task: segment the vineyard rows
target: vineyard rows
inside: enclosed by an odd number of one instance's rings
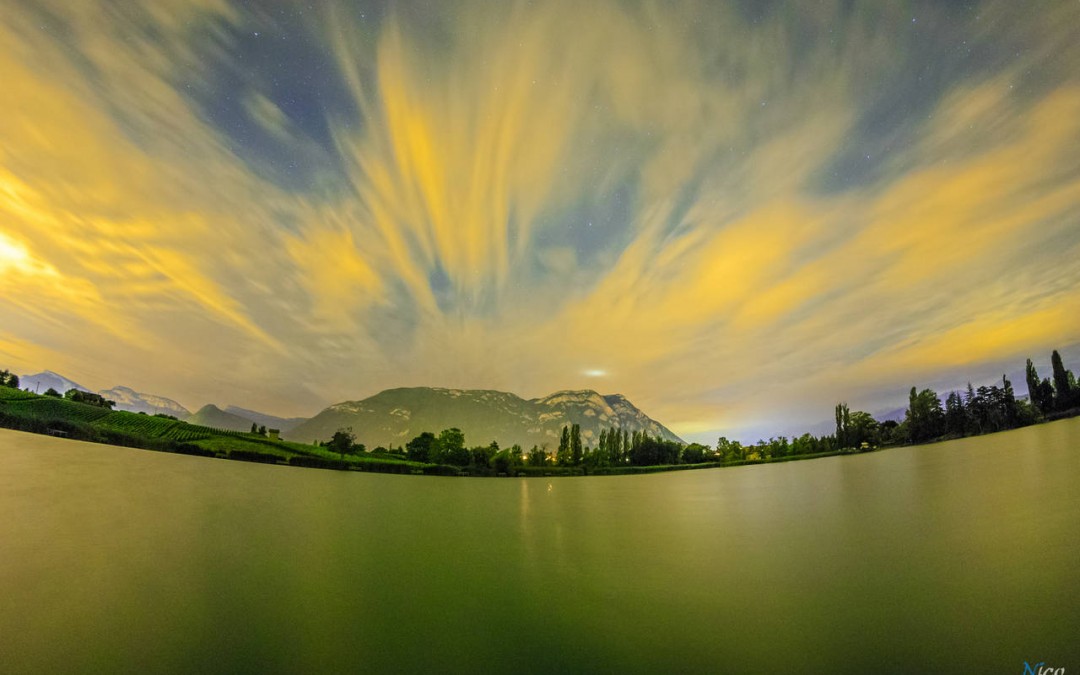
[[[8,387],[0,387],[0,400],[16,401],[37,398],[35,394],[20,389]]]
[[[212,435],[205,427],[179,422],[169,429],[162,437],[162,438],[179,442],[188,442],[200,440],[208,438]]]
[[[187,443],[219,438],[234,438],[247,444],[256,444],[273,448],[273,454],[284,454],[296,452],[282,443],[241,431],[236,431],[191,424],[170,418],[123,411],[116,411],[59,398],[45,397],[15,389],[0,388],[0,409],[17,415],[44,420],[63,420],[90,425],[102,429],[110,429],[135,437],[182,443]]]
[[[19,400],[10,402],[13,408],[20,408],[36,417],[43,418],[69,419],[78,422],[91,423],[111,413],[108,409],[93,406],[50,397],[36,397],[32,399]]]
[[[121,411],[115,411],[96,422],[96,425],[105,426],[134,435],[151,438],[161,437],[171,428],[179,423],[175,420]]]

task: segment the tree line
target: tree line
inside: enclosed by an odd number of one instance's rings
[[[871,450],[879,447],[916,443],[990,433],[1080,414],[1080,388],[1072,371],[1066,369],[1058,351],[1052,351],[1050,377],[1041,378],[1031,360],[1027,359],[1025,373],[1030,397],[1018,399],[1007,376],[998,383],[948,392],[944,399],[932,389],[911,387],[903,421],[877,420],[865,411],[851,410],[845,402],[835,405],[835,433],[821,436],[776,437],[746,445],[720,436],[715,447],[694,443],[688,445],[649,435],[646,431],[615,428],[602,428],[595,446],[584,442],[580,424],[564,425],[556,451],[535,444],[527,453],[519,444],[504,449],[496,442],[467,448],[463,431],[455,426],[436,434],[425,430],[402,447],[377,447],[367,456],[415,462],[452,473],[507,474],[548,469],[572,473],[612,473],[645,467],[706,466],[781,460]],[[319,444],[341,456],[367,452],[350,428],[338,430],[330,439]],[[62,395],[51,387],[44,395],[113,410],[116,403],[94,393],[71,389]],[[0,370],[0,387],[19,388],[19,378],[6,370]],[[252,434],[265,435],[274,431],[252,424]]]
[[[1030,394],[1028,400],[1018,399],[1007,376],[1003,375],[1000,383],[974,388],[970,382],[964,391],[949,391],[944,400],[932,389],[911,388],[903,421],[877,420],[865,411],[852,411],[845,402],[835,405],[835,434],[818,437],[807,434],[789,441],[786,437],[772,438],[747,447],[721,437],[714,451],[715,458],[724,462],[743,460],[765,460],[828,453],[866,451],[877,447],[919,443],[1002,431],[1080,413],[1080,388],[1072,371],[1066,369],[1058,351],[1054,350],[1051,357],[1052,377],[1040,379],[1031,359],[1026,362],[1027,383]]]
[[[999,383],[949,392],[944,399],[932,389],[911,387],[903,421],[877,420],[868,412],[850,409],[846,402],[835,405],[835,433],[821,436],[774,437],[746,445],[720,436],[715,447],[695,443],[685,444],[651,436],[647,432],[613,428],[602,429],[595,447],[583,441],[580,424],[564,425],[556,451],[535,445],[526,453],[519,444],[503,450],[495,440],[485,446],[466,447],[464,432],[457,428],[421,433],[399,449],[376,448],[373,453],[424,463],[445,465],[477,473],[511,473],[521,467],[579,467],[586,472],[621,467],[645,467],[702,464],[730,464],[791,459],[830,454],[860,452],[887,446],[910,444],[1002,431],[1080,412],[1080,389],[1072,372],[1066,369],[1056,349],[1051,357],[1052,377],[1041,380],[1030,358],[1027,362],[1028,401],[1016,397],[1011,381],[1004,375]],[[340,430],[325,445],[348,448],[355,439],[350,429]]]
[[[976,388],[969,382],[965,390],[948,392],[944,400],[932,389],[911,388],[903,422],[878,422],[862,411],[850,412],[845,403],[837,404],[835,442],[841,448],[863,449],[879,445],[891,445],[926,442],[1002,431],[1080,413],[1080,391],[1073,373],[1065,368],[1059,352],[1054,349],[1051,359],[1053,377],[1041,379],[1031,359],[1026,360],[1026,377],[1029,393],[1028,400],[1017,399],[1008,376],[1003,375],[1000,383]]]

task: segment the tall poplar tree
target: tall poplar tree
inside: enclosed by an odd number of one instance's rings
[[[564,425],[562,432],[558,449],[556,455],[556,462],[560,465],[567,465],[571,462],[570,447],[570,427]]]
[[[850,411],[846,403],[838,403],[835,409],[836,433],[836,439],[839,447],[844,448],[850,446]]]
[[[1064,366],[1059,351],[1053,350],[1051,360],[1053,372],[1054,398],[1054,407],[1058,410],[1065,410],[1071,407],[1072,403],[1072,395],[1067,372]]]
[[[581,437],[581,430],[579,424],[573,424],[570,433],[570,460],[572,465],[580,465],[583,457],[583,449]]]
[[[1048,380],[1040,380],[1036,369],[1031,359],[1027,359],[1026,368],[1026,379],[1028,387],[1030,401],[1034,405],[1043,413],[1047,413],[1051,411],[1052,403],[1052,397],[1046,397]]]

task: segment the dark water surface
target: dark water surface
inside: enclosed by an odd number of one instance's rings
[[[1080,418],[985,437],[863,455],[770,465],[637,476],[540,479],[463,479],[345,473],[231,462],[88,444],[0,430],[0,672],[298,672],[447,671],[976,672],[1022,673],[1024,660],[1080,670]]]

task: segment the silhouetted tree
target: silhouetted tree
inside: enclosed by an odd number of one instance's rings
[[[722,461],[728,462],[731,461],[740,461],[746,459],[746,449],[737,441],[730,441],[725,437],[719,437],[716,447],[716,451]]]
[[[528,456],[527,464],[532,467],[544,467],[547,463],[547,454],[545,450],[535,445],[534,445]]]
[[[406,444],[406,455],[409,460],[424,463],[431,461],[432,450],[436,440],[435,435],[431,432],[423,432]]]
[[[851,448],[861,449],[864,443],[871,447],[877,445],[879,441],[878,436],[879,423],[866,411],[856,411],[852,413],[845,410],[845,418],[847,439]]]
[[[583,450],[580,425],[575,423],[572,426],[570,434],[570,461],[572,465],[580,465],[583,458]]]
[[[602,444],[596,448],[585,452],[583,459],[583,464],[591,468],[606,467],[611,465],[611,455],[608,440],[610,436],[602,431]]]
[[[469,451],[465,447],[465,438],[463,432],[457,427],[441,431],[435,443],[434,454],[436,463],[450,464],[457,466],[467,466],[471,458]]]
[[[1029,394],[1029,398],[1039,411],[1043,413],[1048,413],[1052,411],[1053,407],[1053,388],[1048,379],[1040,380],[1035,367],[1029,358],[1026,365],[1026,378]]]
[[[623,435],[618,428],[610,430],[608,438],[609,452],[609,460],[612,465],[618,465],[623,463],[622,441]]]
[[[942,425],[944,414],[940,399],[932,389],[925,389],[920,392],[912,386],[909,396],[909,405],[906,418],[910,440],[917,443],[935,438],[941,435]]]
[[[497,442],[493,441],[489,446],[479,446],[475,447],[470,450],[470,465],[475,468],[482,471],[491,468],[492,461],[499,452],[499,446]]]
[[[50,386],[44,393],[45,397],[46,396],[57,398],[62,398],[62,395],[56,390]]]
[[[558,448],[556,454],[556,463],[561,466],[571,465],[571,451],[570,428],[569,426],[564,425],[562,431]]]
[[[949,394],[946,399],[944,416],[945,432],[950,435],[962,436],[967,432],[968,424],[967,412],[963,399],[959,393],[954,391]]]
[[[1007,375],[1003,373],[1002,380],[1002,390],[1001,403],[1005,420],[1005,428],[1014,428],[1019,424],[1020,412],[1013,388],[1011,382],[1007,379]]]
[[[253,422],[251,426],[250,433],[253,434],[257,434],[258,430],[257,426],[255,422]]]
[[[707,447],[698,443],[691,443],[682,449],[681,456],[682,462],[688,464],[696,464],[708,461],[710,452]]]
[[[352,454],[354,450],[354,443],[356,438],[352,431],[352,427],[338,429],[326,445],[329,450],[339,453],[341,460],[344,461],[345,454]]]
[[[1059,351],[1055,350],[1052,353],[1051,360],[1053,375],[1054,397],[1054,408],[1059,411],[1067,410],[1073,406],[1073,395],[1069,380],[1069,374],[1064,367]]]
[[[851,441],[849,438],[850,416],[850,411],[846,403],[838,403],[835,409],[836,435],[837,444],[841,447],[850,447]]]
[[[808,433],[806,433],[801,436],[792,440],[789,451],[791,455],[801,455],[814,454],[825,451],[823,447],[823,441],[815,437]]]

